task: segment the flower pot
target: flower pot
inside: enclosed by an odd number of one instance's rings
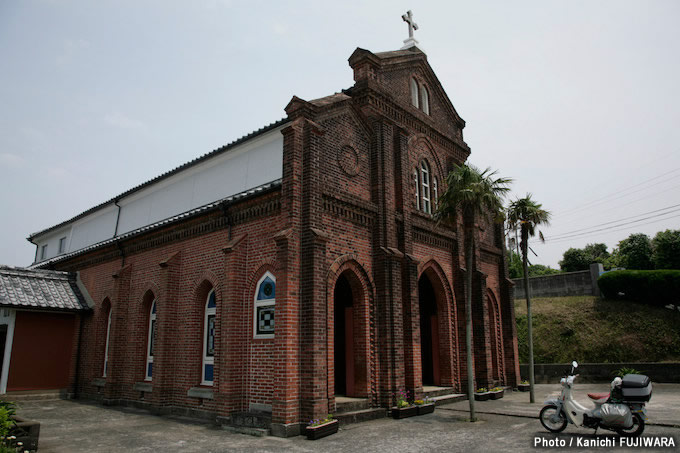
[[[530,389],[530,384],[518,384],[518,390],[521,392],[528,392]]]
[[[489,392],[491,393],[491,399],[495,400],[503,398],[504,394],[504,390],[500,390],[502,391]]]
[[[433,403],[429,403],[431,404],[425,404],[417,406],[416,405],[417,411],[417,415],[425,415],[423,414],[433,413],[435,408],[435,404]]]
[[[489,400],[491,396],[490,392],[484,392],[482,393],[475,393],[474,396],[475,400],[478,401],[484,401]]]
[[[309,440],[314,440],[322,438],[335,433],[338,431],[339,425],[338,420],[333,420],[329,422],[321,425],[312,427],[308,426],[306,429],[306,435]]]
[[[411,406],[403,408],[392,407],[392,417],[395,419],[401,419],[418,415],[418,410],[417,406]]]

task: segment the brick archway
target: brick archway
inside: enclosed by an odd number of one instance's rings
[[[427,301],[421,301],[421,291],[423,282],[427,282],[425,286],[430,285],[433,293],[436,310],[436,316],[430,314],[428,338],[419,336],[421,346],[427,341],[433,341],[431,348],[419,348],[421,353],[417,356],[420,363],[414,364],[418,370],[418,365],[426,365],[429,361],[420,354],[424,352],[433,354],[432,358],[434,375],[432,381],[424,384],[434,384],[445,387],[457,387],[458,382],[457,345],[457,329],[455,299],[448,280],[440,264],[434,258],[429,258],[419,267],[418,278],[419,286],[418,297],[419,307]],[[423,377],[428,378],[427,370],[420,369],[420,373],[416,373],[416,383],[422,385]],[[420,320],[421,329],[428,326],[428,320]]]
[[[374,333],[371,328],[374,315],[373,292],[373,285],[364,267],[357,260],[355,255],[345,255],[334,262],[329,270],[326,289],[328,318],[327,322],[328,380],[328,394],[330,409],[334,409],[334,400],[339,391],[351,397],[370,398],[373,403],[376,398],[376,389],[374,384],[375,368]],[[343,362],[336,368],[336,350],[343,354]],[[339,380],[335,378],[338,372],[343,373]],[[336,331],[339,325],[342,329],[341,333]],[[344,316],[343,320],[337,317]]]
[[[489,319],[489,329],[490,333],[489,338],[490,342],[491,362],[491,378],[499,383],[506,384],[505,369],[505,357],[503,343],[502,324],[500,308],[496,297],[491,289],[487,289],[487,299]]]

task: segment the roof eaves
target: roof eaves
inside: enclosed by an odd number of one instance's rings
[[[245,200],[251,197],[265,194],[281,186],[281,179],[276,180],[221,199],[162,220],[91,245],[78,250],[35,263],[26,268],[32,270],[38,270],[52,264],[90,252],[108,245],[113,244],[168,225],[200,215],[204,213],[235,202]]]

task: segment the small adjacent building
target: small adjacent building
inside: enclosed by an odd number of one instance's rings
[[[75,379],[81,315],[91,311],[86,290],[79,283],[77,274],[51,270],[32,270],[14,267],[0,266],[0,364],[1,368],[0,394],[22,391],[59,390],[71,393]]]

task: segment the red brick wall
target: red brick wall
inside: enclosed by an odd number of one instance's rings
[[[452,111],[424,57],[407,55],[378,64],[373,56],[362,62],[351,57],[357,83],[339,102],[308,103],[295,97],[286,109],[291,123],[285,129],[282,189],[226,209],[226,213],[280,198],[280,213],[260,216],[212,230],[184,235],[181,228],[222,216],[215,212],[124,243],[122,258],[114,247],[66,263],[68,270],[78,270],[97,305],[92,315],[83,321],[80,379],[85,393],[98,392],[92,381],[101,376],[107,313],[102,301],[109,300],[114,314],[112,323],[111,370],[103,391],[105,398],[140,400],[142,395],[132,387],[144,378],[148,317],[145,294],[153,294],[157,301],[158,325],[152,394],[143,398],[155,406],[172,405],[216,412],[223,415],[248,408],[251,403],[272,404],[274,424],[286,425],[334,411],[333,294],[336,281],[344,272],[355,295],[355,352],[359,396],[367,396],[373,404],[389,405],[393,390],[406,387],[417,393],[422,392],[417,279],[427,274],[436,292],[439,321],[440,363],[443,383],[461,389],[466,371],[464,360],[464,233],[461,219],[451,228],[439,225],[427,214],[415,211],[413,172],[426,158],[443,194],[447,171],[464,161],[469,151],[462,138],[463,121]],[[516,338],[512,340],[514,319],[495,225],[481,220],[472,272],[474,276],[475,358],[478,382],[488,382],[495,373],[487,341],[494,327],[489,321],[488,290],[498,299],[504,341],[502,349],[508,374],[516,361]],[[213,287],[217,296],[217,350],[215,358],[215,399],[200,401],[187,395],[187,390],[200,384],[205,295]],[[253,339],[253,304],[255,284],[266,270],[277,277],[276,339]],[[427,116],[410,105],[409,79],[413,75],[428,86],[431,114]],[[136,244],[164,235],[178,234],[179,239],[144,248]]]

